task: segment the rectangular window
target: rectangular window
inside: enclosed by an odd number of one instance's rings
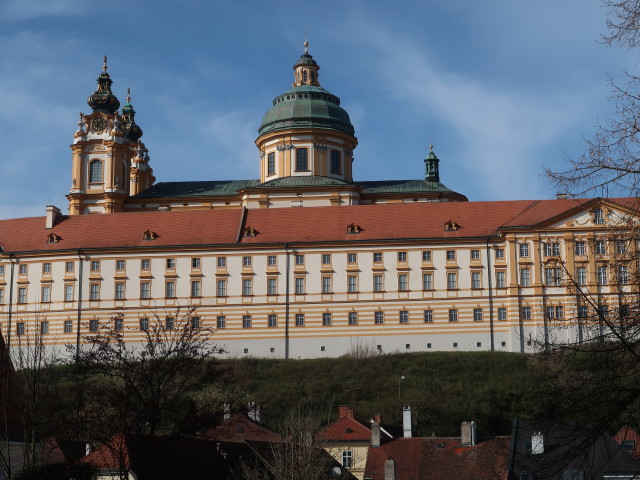
[[[597,269],[597,280],[599,285],[606,285],[607,283],[607,267],[605,266],[598,266]]]
[[[66,273],[70,273],[74,272],[74,262],[65,262],[65,271]],[[19,273],[26,273],[26,269],[25,272],[20,271],[22,272]],[[22,268],[22,265],[21,266]]]
[[[2,288],[0,288],[0,305],[4,304],[4,289]]]
[[[47,303],[51,302],[51,286],[49,285],[44,285],[42,288],[42,293],[41,300],[43,303]],[[0,303],[2,303],[1,300]]]
[[[521,307],[521,319],[531,319],[531,307]]]
[[[404,274],[402,274],[398,276],[398,290],[401,291],[407,291],[408,289],[408,275]]]
[[[148,318],[141,318],[139,322],[141,332],[142,331],[148,331],[149,327],[149,322]]]
[[[150,259],[142,259],[141,262],[141,270],[150,270],[150,267],[151,263]]]
[[[165,320],[165,330],[167,330],[169,331],[174,329],[175,325],[175,319],[172,317],[166,317]]]
[[[201,268],[201,259],[198,257],[193,257],[191,260],[191,265],[192,269],[197,269]]]
[[[627,266],[618,266],[618,282],[621,284],[629,284],[628,268]]]
[[[165,297],[168,298],[175,298],[175,282],[173,281],[167,281],[165,285]]]
[[[381,252],[374,252],[373,255],[373,262],[376,263],[381,263],[383,259],[382,254]]]
[[[430,262],[432,259],[432,254],[431,250],[426,250],[422,252],[422,258],[423,262]]]
[[[18,302],[19,304],[23,304],[27,303],[27,288],[25,287],[20,287],[18,290]]]
[[[49,333],[49,325],[48,321],[41,321],[40,324],[40,333],[41,335],[45,335]]]
[[[471,288],[474,289],[480,289],[481,287],[481,276],[480,272],[472,272],[471,275]]]
[[[304,315],[303,313],[299,313],[295,315],[295,323],[296,327],[303,327],[305,322]]]
[[[588,307],[585,305],[579,305],[578,308],[578,318],[580,319],[584,319],[588,317]]]
[[[250,256],[243,256],[243,267],[251,267],[252,265],[252,257]]]
[[[424,310],[424,322],[427,323],[433,323],[433,311],[431,310]]]
[[[348,315],[348,324],[351,325],[357,325],[358,321],[358,316],[357,312],[349,312]]]
[[[267,258],[267,265],[270,266],[277,266],[277,256],[273,255],[269,255]]]
[[[300,295],[304,294],[305,292],[305,281],[304,277],[296,277],[295,280],[295,294]]]
[[[195,330],[200,328],[200,317],[196,316],[192,316],[190,320],[191,320],[191,328]]]
[[[496,288],[506,288],[506,276],[504,271],[496,271]]]
[[[121,300],[125,299],[125,284],[123,283],[116,283],[115,286],[115,299],[117,300]]]
[[[92,301],[98,301],[100,298],[99,291],[100,293],[100,284],[96,283],[91,283],[90,286],[90,290],[89,299]]]
[[[358,277],[355,275],[350,275],[347,277],[348,283],[348,292],[351,293],[356,293],[358,290]]]
[[[124,322],[123,318],[118,317],[114,319],[114,329],[116,332],[120,332],[123,331],[124,327]]]
[[[603,209],[599,208],[595,208],[597,209],[594,209],[594,223],[600,225],[605,224],[605,220],[604,213]]]
[[[323,278],[322,276],[322,293],[325,294],[330,294],[332,291],[332,277],[328,276],[324,276]]]
[[[227,281],[224,279],[218,279],[216,283],[217,283],[217,289],[216,293],[218,297],[223,297],[227,295]]]
[[[274,152],[270,152],[267,156],[267,175],[270,176],[275,174],[275,154]]]
[[[98,330],[98,320],[96,319],[91,319],[89,322],[89,331],[93,333],[97,332]]]
[[[242,328],[248,329],[246,328],[251,328],[252,324],[251,316],[249,315],[243,315],[242,320]]]
[[[150,292],[150,282],[141,282],[140,287],[140,297],[143,299],[148,299],[151,297]]]
[[[228,258],[220,256],[222,257],[217,257],[217,268],[226,268],[227,264],[227,259]]]
[[[16,332],[18,336],[24,335],[25,331],[24,322],[18,322],[16,328]]]
[[[458,322],[458,313],[457,309],[449,309],[448,314],[448,318],[449,322]]]
[[[339,151],[335,150],[331,150],[330,171],[330,173],[335,174],[340,174],[342,169],[341,168],[341,156]]]
[[[296,151],[296,171],[308,171],[308,152],[307,148],[297,148]]]
[[[50,274],[51,272],[51,263],[43,263],[42,268],[43,266],[42,270],[43,274]],[[5,267],[0,267],[3,268]]]
[[[457,289],[457,274],[453,272],[449,272],[448,274],[447,272],[447,289],[452,290]]]
[[[597,240],[595,243],[595,250],[597,255],[606,255],[606,242],[602,240]]]
[[[576,272],[576,281],[577,285],[586,285],[587,281],[587,271],[586,267],[577,267]]]
[[[555,309],[555,317],[556,319],[560,319],[564,318],[564,311],[563,306],[556,306]]]
[[[423,276],[423,290],[433,290],[433,274],[431,273],[424,273]]]
[[[616,252],[618,255],[622,255],[626,254],[627,247],[626,242],[625,240],[617,240],[616,243]]]
[[[251,296],[252,294],[252,280],[250,279],[243,279],[242,282],[242,295],[245,296]]]
[[[322,264],[325,265],[330,265],[331,263],[331,254],[323,254],[322,257]]]
[[[119,271],[124,271],[125,269],[125,260],[116,260],[116,270]]]
[[[555,310],[554,306],[547,306],[545,312],[546,312],[545,315],[547,319],[554,319],[555,315]]]
[[[479,260],[480,258],[480,251],[476,249],[472,249],[471,252],[471,260]]]
[[[65,300],[66,302],[73,301],[74,293],[74,286],[71,284],[66,284],[65,287]]]
[[[99,272],[100,270],[100,261],[94,260],[92,260],[90,264],[90,268],[91,272]]]
[[[4,276],[5,274],[5,267],[4,265],[0,265],[0,276]]]
[[[304,265],[305,263],[304,255],[298,254],[296,254],[295,257],[295,265]]]
[[[270,295],[277,295],[277,279],[275,278],[268,278],[267,281],[267,294]]]
[[[225,316],[219,315],[221,316],[217,316],[216,320],[216,324],[218,329],[222,329],[226,328],[226,320]]]
[[[332,317],[331,313],[327,312],[324,312],[322,315],[322,325],[324,326],[328,326],[332,324]]]
[[[548,286],[561,286],[562,281],[561,276],[561,269],[556,267],[551,268],[545,268],[544,272],[545,278],[545,284]]]
[[[343,467],[348,468],[352,468],[353,466],[353,462],[352,451],[350,450],[343,450],[342,453],[342,463]]]
[[[382,292],[383,290],[383,275],[378,275],[378,274],[373,276],[374,283],[373,288],[374,292]]]
[[[456,258],[456,254],[455,250],[447,250],[446,253],[446,260],[451,261],[455,260]]]
[[[498,320],[501,321],[506,321],[507,319],[507,309],[503,307],[499,307],[497,312],[498,314]]]
[[[201,281],[199,280],[194,280],[192,281],[191,282],[191,297],[200,297],[201,295]]]
[[[558,243],[544,243],[543,246],[543,252],[544,256],[549,257],[553,256],[555,257],[560,256],[560,244]]]
[[[474,308],[473,311],[473,320],[476,321],[481,321],[483,320],[483,316],[482,309],[480,308]]]
[[[349,253],[348,256],[348,262],[349,264],[353,264],[357,263],[357,254],[355,253]]]
[[[176,262],[174,258],[169,258],[167,259],[166,260],[166,268],[167,270],[171,270],[175,269],[176,265]]]
[[[407,252],[403,252],[405,251],[401,252],[398,252],[398,262],[406,262],[407,260]]]
[[[399,312],[399,323],[404,324],[409,323],[409,316],[408,311],[404,310]]]
[[[529,244],[527,243],[522,243],[520,244],[519,245],[519,256],[522,257],[529,257]]]
[[[576,241],[574,245],[575,245],[575,255],[578,256],[584,256],[586,253],[586,249],[585,242],[583,241]]]
[[[495,250],[495,258],[498,259],[503,259],[505,258],[505,254],[504,249],[500,248],[499,248]]]
[[[65,322],[64,320],[63,329],[64,333],[72,333],[72,321],[68,320],[66,320]]]
[[[520,283],[521,287],[531,287],[530,270],[527,268],[522,268],[524,269],[520,269]]]
[[[268,327],[277,327],[277,315],[275,314],[269,314],[268,317]]]
[[[374,314],[374,323],[377,324],[383,324],[384,322],[384,312],[380,311],[376,311]]]
[[[22,275],[26,275],[28,270],[28,265],[24,264],[20,264],[19,269],[19,274]]]

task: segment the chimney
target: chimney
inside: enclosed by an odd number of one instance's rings
[[[461,427],[461,445],[474,446],[477,442],[477,435],[476,428],[477,430],[477,425],[475,421],[471,421],[469,422],[462,422]]]
[[[340,405],[339,408],[339,418],[342,418],[347,416],[348,414],[348,406],[344,405]]]
[[[566,193],[557,193],[556,195],[556,199],[559,200],[566,200],[568,198],[568,194]]]
[[[90,443],[86,443],[85,446],[85,456],[90,454],[92,451],[92,445]]]
[[[347,416],[350,418],[354,418],[354,409],[352,408],[348,408],[347,411]]]
[[[390,457],[385,461],[384,466],[384,480],[395,480],[396,478],[396,471],[395,462],[392,457]]]
[[[60,209],[52,205],[48,205],[46,208],[46,229],[50,229],[54,226],[58,216],[61,214]]]
[[[379,424],[383,423],[382,422],[381,415],[382,414],[378,413],[374,415],[374,421]]]
[[[380,428],[380,424],[376,422],[371,423],[371,447],[374,448],[378,448],[380,445],[380,434],[381,436]]]
[[[224,421],[226,421],[230,419],[231,415],[231,406],[229,403],[225,403],[223,406],[223,417]]]
[[[411,410],[409,405],[405,405],[404,407],[403,405],[403,429],[404,435],[402,435],[406,438],[410,438],[412,436],[411,429]]]
[[[540,454],[544,453],[544,438],[542,432],[532,433],[531,442],[531,453],[535,455],[536,454]]]

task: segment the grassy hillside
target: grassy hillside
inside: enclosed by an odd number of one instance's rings
[[[479,435],[508,434],[512,418],[526,418],[540,416],[545,410],[542,384],[538,380],[534,357],[509,353],[434,352],[375,356],[364,359],[348,358],[301,360],[236,359],[222,362],[226,379],[225,394],[234,398],[241,404],[254,400],[262,406],[263,422],[277,427],[292,406],[297,404],[309,407],[323,424],[336,419],[338,405],[347,404],[355,408],[357,419],[366,420],[376,413],[382,413],[384,423],[401,423],[402,404],[411,404],[418,434],[457,435],[461,420],[476,420],[479,424]]]

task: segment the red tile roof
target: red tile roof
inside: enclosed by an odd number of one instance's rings
[[[255,422],[242,414],[234,414],[220,425],[200,433],[199,438],[221,442],[244,442],[248,441],[255,442],[282,442],[282,437],[272,430]]]
[[[471,446],[461,446],[459,438],[399,438],[378,448],[369,448],[364,477],[374,480],[384,480],[384,464],[390,457],[394,460],[396,467],[396,478],[400,480],[449,480],[453,478],[460,480],[507,480],[507,462],[509,442],[508,437],[499,437]]]
[[[615,434],[613,438],[617,442],[621,445],[626,441],[633,441],[633,449],[630,451],[636,459],[640,459],[640,435],[632,428],[628,426],[624,426]]]
[[[210,210],[159,212],[141,212],[72,216],[61,216],[52,229],[45,229],[45,217],[40,217],[0,220],[0,246],[5,252],[50,251],[102,248],[191,246],[206,245],[235,245],[241,230],[250,227],[258,232],[256,237],[240,237],[240,244],[315,242],[347,242],[437,238],[477,238],[495,235],[500,226],[511,227],[535,225],[587,203],[590,200],[560,200],[524,201],[426,203],[263,209],[249,209],[243,221],[243,210]],[[461,227],[457,230],[445,231],[444,225],[451,220]],[[352,224],[358,225],[361,230],[356,234],[347,234],[347,227]],[[144,232],[149,230],[158,235],[155,240],[143,240]],[[58,243],[46,243],[50,232],[61,238]],[[610,200],[630,207],[633,199],[614,199]]]

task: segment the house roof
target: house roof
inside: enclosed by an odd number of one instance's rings
[[[637,431],[629,426],[624,426],[615,434],[613,438],[617,442],[622,446],[624,442],[633,442],[633,448],[629,450],[636,459],[640,459],[640,436]]]
[[[221,442],[282,442],[282,437],[272,430],[250,419],[245,415],[239,413],[233,415],[220,425],[208,430],[202,432],[199,436],[199,438]]]
[[[228,181],[195,181],[173,182],[160,182],[137,194],[129,198],[129,202],[138,199],[149,199],[154,198],[158,199],[175,197],[178,198],[190,197],[229,196],[236,196],[239,190],[259,184],[259,180],[232,180]]]
[[[86,453],[86,443],[81,441],[65,440],[57,438],[47,438],[42,441],[41,456],[41,460],[43,464],[50,464],[63,463],[70,464],[82,458]]]
[[[369,442],[371,439],[371,429],[365,425],[353,418],[348,416],[344,416],[320,431],[317,436],[324,441],[337,442]]]
[[[52,229],[45,229],[45,217],[36,217],[0,220],[0,248],[5,252],[50,251],[109,248],[159,248],[173,246],[227,245],[225,246],[280,243],[379,241],[473,239],[495,236],[500,228],[533,226],[589,202],[589,200],[522,201],[419,203],[297,208],[197,210],[158,212],[132,212],[96,215],[60,216]],[[241,236],[243,229],[249,227],[256,232],[256,236]],[[621,206],[629,206],[632,199],[615,199]],[[148,231],[154,232],[154,240],[145,240],[143,234]],[[348,233],[348,226],[358,225],[358,233]],[[459,228],[447,230],[443,227],[451,221]],[[57,243],[47,243],[51,233],[58,237]]]
[[[395,463],[396,478],[407,480],[450,480],[453,474],[457,480],[495,480],[507,478],[507,459],[509,440],[505,437],[499,437],[471,446],[462,446],[459,438],[435,438],[399,438],[377,448],[369,448],[364,476],[373,480],[384,480],[384,463],[391,457]]]

